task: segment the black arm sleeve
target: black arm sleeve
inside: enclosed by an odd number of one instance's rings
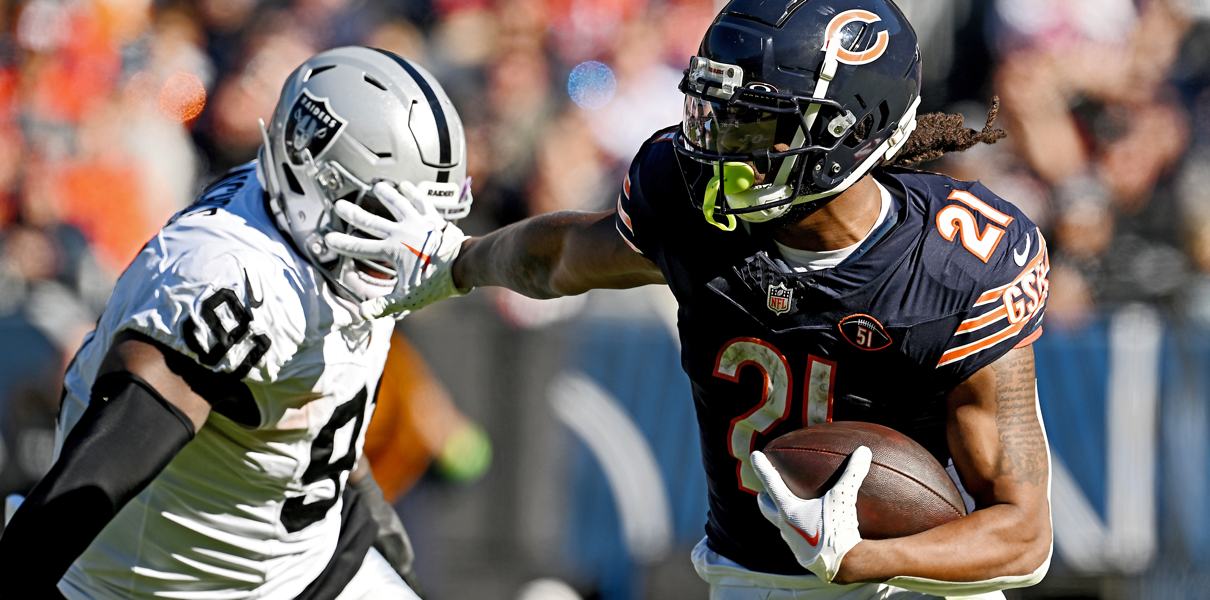
[[[57,584],[70,565],[125,504],[140,492],[196,434],[191,421],[143,380],[128,372],[111,372],[100,377],[94,385],[89,406],[66,438],[57,461],[20,506],[0,538],[0,580],[9,592],[15,584],[30,594],[53,594]]]

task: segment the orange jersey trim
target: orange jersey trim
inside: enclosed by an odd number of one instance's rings
[[[1033,344],[1035,342],[1040,338],[1043,332],[1043,330],[1040,326],[1035,332],[1031,334],[1016,345],[1013,349],[1023,348]]]
[[[978,330],[993,324],[1008,316],[1006,307],[1002,306],[997,309],[975,318],[968,319],[960,325],[955,334],[958,335]]]
[[[615,224],[615,228],[618,232],[620,236],[626,244],[628,246],[635,252],[641,255],[645,254],[626,236],[626,234]]]
[[[943,354],[937,366],[939,367],[959,361],[992,347],[1017,334],[1023,329],[1030,319],[1024,319],[1020,322],[1010,326],[992,335],[972,343],[949,350]]]
[[[1026,274],[1035,269],[1045,258],[1047,254],[1047,250],[1044,238],[1039,234],[1042,243],[1038,253],[1013,280],[1006,284],[990,290],[983,292],[979,297],[974,305],[976,307],[994,302],[1000,300],[1004,291],[1020,282]]]
[[[621,196],[619,196],[617,202],[617,212],[622,222],[630,232],[634,236],[634,230],[631,218],[624,209]]]

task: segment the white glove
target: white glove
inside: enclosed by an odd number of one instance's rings
[[[754,470],[766,491],[758,494],[759,507],[765,518],[775,525],[801,565],[825,581],[830,583],[839,571],[842,559],[861,539],[858,529],[856,506],[857,493],[870,468],[872,451],[862,445],[852,453],[845,470],[837,482],[821,499],[800,499],[788,488],[778,472],[762,452],[754,451],[751,456]]]
[[[394,265],[397,281],[394,290],[383,297],[366,300],[359,305],[362,316],[369,319],[393,315],[401,316],[447,297],[466,294],[453,285],[451,267],[467,236],[455,225],[444,220],[436,207],[409,182],[402,182],[398,188],[386,182],[377,182],[371,192],[398,220],[393,221],[371,213],[349,201],[337,201],[333,208],[337,216],[361,231],[381,239],[367,239],[337,232],[324,235],[325,243],[337,253],[355,258],[384,262]]]

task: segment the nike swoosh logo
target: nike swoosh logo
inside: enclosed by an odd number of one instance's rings
[[[430,256],[411,246],[406,243],[401,242],[407,249],[420,259],[427,265],[431,260]]]
[[[253,288],[246,269],[244,269],[244,282],[245,288],[248,298],[249,304],[251,308],[259,308],[264,304],[263,293],[261,299],[256,299],[253,294]]]
[[[1018,252],[1015,248],[1013,252],[1014,260],[1019,267],[1024,267],[1028,258],[1032,243],[1032,237],[1028,234],[1027,234],[1025,247],[1023,252]]]
[[[791,527],[797,532],[813,547],[818,546],[820,538],[820,533],[818,530],[813,536],[808,534],[791,523]]]

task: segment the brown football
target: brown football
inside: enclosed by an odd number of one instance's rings
[[[833,422],[813,426],[786,434],[772,441],[762,450],[791,490],[801,498],[817,498],[831,488],[850,454],[861,445],[869,447],[872,454],[871,468],[858,493],[857,505],[859,528],[864,539],[880,539],[901,537],[921,532],[964,516],[966,512],[962,496],[943,467],[927,450],[905,435],[884,426],[862,422]]]

